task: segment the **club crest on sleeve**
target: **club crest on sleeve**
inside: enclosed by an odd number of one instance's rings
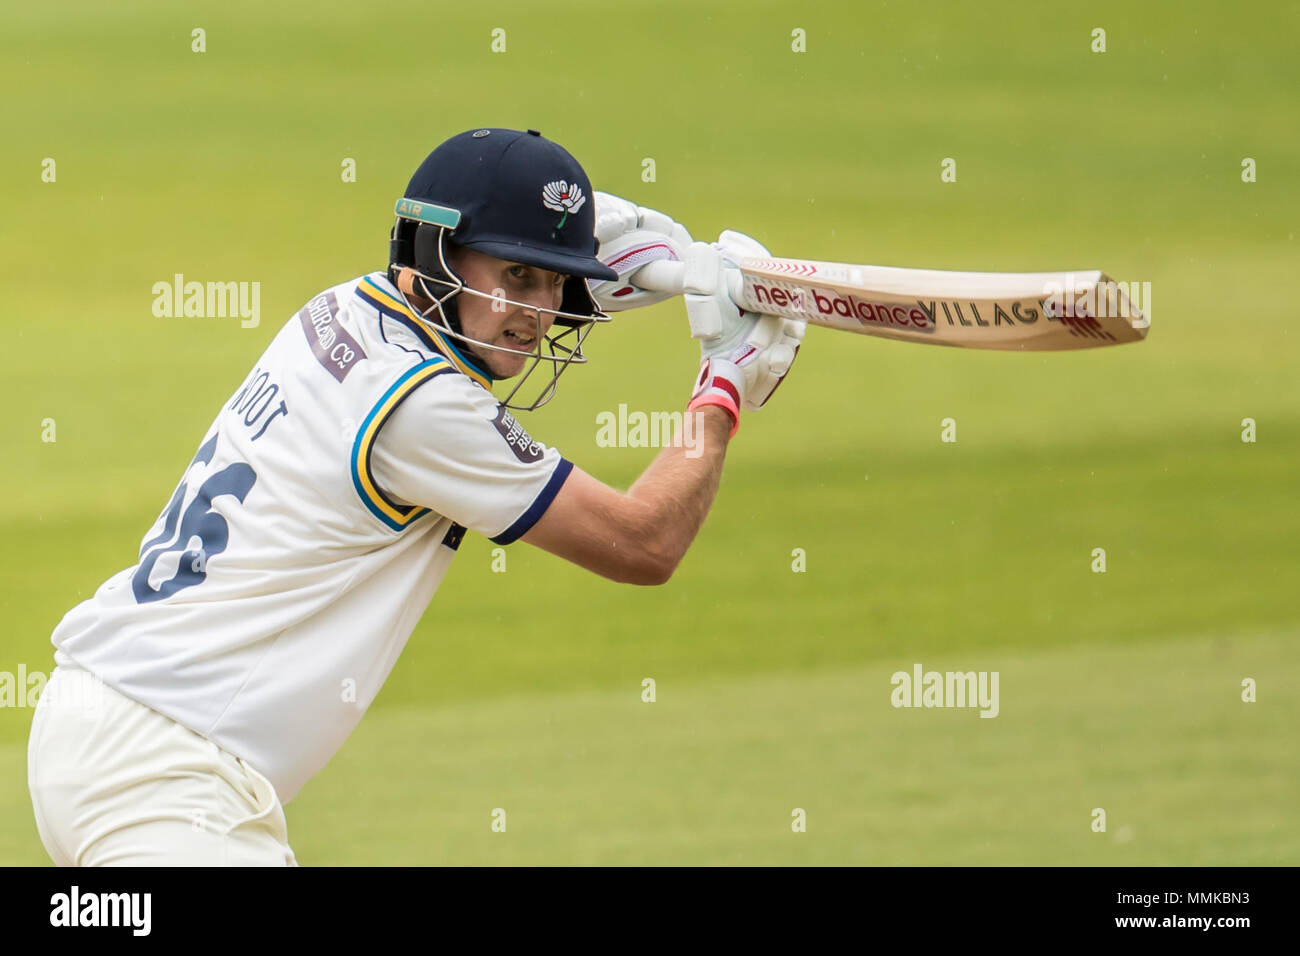
[[[543,187],[542,200],[545,207],[564,214],[555,229],[563,227],[570,213],[576,214],[584,205],[586,198],[578,184],[571,184],[564,180],[559,180],[548,183]]]
[[[513,453],[523,463],[535,463],[543,457],[545,450],[543,445],[533,440],[523,427],[503,405],[499,405],[492,424],[503,437]]]

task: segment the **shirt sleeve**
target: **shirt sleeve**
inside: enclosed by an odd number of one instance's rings
[[[370,470],[379,489],[395,502],[430,509],[501,544],[512,543],[528,531],[547,509],[573,467],[556,449],[533,440],[517,419],[488,392],[455,372],[434,376],[409,393],[383,424],[370,446]]]

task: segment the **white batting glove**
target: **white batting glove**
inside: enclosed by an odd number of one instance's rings
[[[763,407],[789,372],[801,346],[806,326],[804,321],[763,314],[759,319],[744,345],[753,352],[742,354],[733,360],[743,371],[745,379],[742,407],[744,411],[755,411]]]
[[[802,344],[806,330],[806,321],[763,314],[743,343],[754,351],[732,359],[744,372],[746,385],[742,407],[745,411],[755,411],[764,406],[788,373]],[[742,258],[767,257],[771,255],[766,247],[749,236],[730,230],[724,230],[716,244],[725,268],[735,269]]]
[[[803,322],[741,310],[731,298],[727,288],[740,258],[770,255],[765,248],[751,237],[727,230],[715,244],[695,243],[686,251],[683,287],[692,334],[701,342],[701,367],[688,408],[692,410],[706,404],[722,406],[733,418],[732,435],[737,430],[741,409],[752,411],[763,406],[788,372],[798,352],[807,325]]]
[[[656,304],[672,297],[672,293],[645,291],[627,281],[628,276],[647,263],[666,259],[673,261],[681,260],[692,241],[689,231],[666,215],[605,192],[593,191],[596,217],[595,232],[599,244],[598,259],[619,274],[619,281],[589,280],[589,288],[601,310],[608,313]]]

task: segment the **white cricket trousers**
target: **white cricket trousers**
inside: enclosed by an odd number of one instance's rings
[[[272,784],[246,762],[171,719],[121,694],[78,666],[63,663],[55,668],[35,708],[29,743],[28,778],[40,839],[57,866],[297,866],[288,842],[284,812]]]

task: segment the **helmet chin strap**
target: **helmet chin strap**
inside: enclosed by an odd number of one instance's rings
[[[455,302],[451,301],[443,302],[427,288],[424,278],[412,267],[402,267],[397,270],[395,283],[401,292],[408,297],[413,296],[432,302],[444,318],[449,329],[457,335],[464,336]],[[457,346],[461,351],[467,353],[481,372],[494,381],[498,380],[482,354],[466,341],[462,339]],[[459,293],[453,292],[443,297],[450,301]]]

